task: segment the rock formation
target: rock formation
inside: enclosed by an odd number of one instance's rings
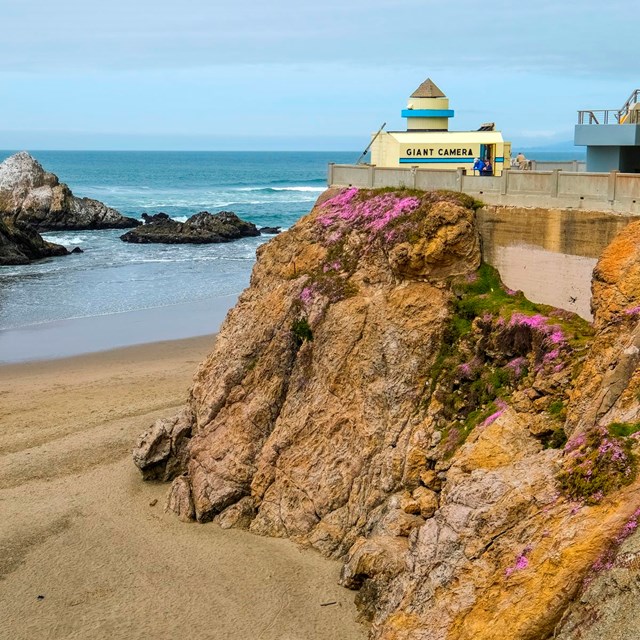
[[[40,164],[26,152],[19,152],[0,163],[0,218],[23,224],[27,224],[39,231],[103,229],[112,228],[126,228],[138,226],[140,222],[132,218],[123,217],[119,212],[93,199],[75,197],[66,184],[60,182],[54,174],[46,172]]]
[[[173,220],[163,213],[145,217],[145,225],[129,231],[121,236],[122,241],[134,243],[203,244],[227,242],[245,237],[259,236],[260,232],[252,223],[242,220],[235,214],[231,212],[222,212],[214,214],[204,211],[191,217],[183,223]]]
[[[389,640],[548,639],[557,630],[568,640],[586,612],[582,601],[599,604],[599,594],[616,580],[603,577],[602,588],[593,575],[623,563],[615,549],[635,531],[640,513],[640,483],[636,478],[640,376],[637,369],[640,347],[640,223],[632,225],[609,247],[595,271],[593,327],[570,313],[534,304],[502,286],[494,270],[482,264],[471,199],[461,194],[348,189],[325,192],[310,215],[260,249],[250,284],[226,319],[211,355],[198,369],[185,411],[171,420],[160,421],[142,436],[133,456],[145,477],[172,481],[167,506],[184,519],[211,520],[266,535],[285,536],[344,562],[341,583],[355,590],[363,619],[371,623],[371,638]],[[629,617],[623,628],[638,636],[638,625]],[[616,583],[610,599],[629,598]]]
[[[26,225],[22,225],[11,222],[6,223],[0,218],[0,265],[9,265],[26,264],[34,260],[48,257],[65,255],[69,253],[65,247],[45,241],[36,231]]]

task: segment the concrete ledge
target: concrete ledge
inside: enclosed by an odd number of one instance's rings
[[[492,205],[572,209],[609,212],[621,214],[640,214],[640,174],[625,174],[614,171],[609,173],[568,172],[555,169],[551,171],[521,171],[505,170],[500,177],[485,177],[466,175],[464,170],[431,170],[414,167],[387,168],[370,165],[345,165],[329,164],[328,186],[353,186],[365,188],[380,187],[404,187],[424,190],[445,189],[464,192]]]

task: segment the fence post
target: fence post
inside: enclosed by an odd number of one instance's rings
[[[411,187],[412,189],[416,189],[416,175],[417,167],[412,166],[410,169],[411,179]]]
[[[328,165],[328,173],[327,182],[329,188],[333,185],[333,179],[334,165],[335,163],[330,162]]]
[[[370,165],[368,168],[368,184],[369,188],[373,188],[375,181],[375,165]]]
[[[614,203],[616,196],[616,184],[617,174],[620,172],[617,170],[611,170],[608,177],[608,185],[607,196],[610,203]]]
[[[572,163],[572,171],[577,172],[579,171],[579,164],[577,160],[573,160]]]
[[[457,168],[456,171],[456,186],[459,192],[463,192],[463,177],[465,174],[465,169],[463,168]]]
[[[501,195],[506,195],[508,191],[508,187],[509,175],[510,171],[507,169],[502,171],[501,178],[501,182],[500,191]]]
[[[555,168],[552,172],[551,191],[551,197],[558,197],[559,183],[559,176],[560,170]]]

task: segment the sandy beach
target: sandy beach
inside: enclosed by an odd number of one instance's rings
[[[10,640],[128,638],[159,638],[285,640],[355,639],[367,637],[365,628],[357,624],[353,593],[336,585],[340,566],[311,551],[302,551],[289,541],[263,538],[241,531],[224,531],[215,525],[184,524],[162,510],[168,485],[144,483],[132,463],[130,453],[135,437],[158,417],[172,415],[183,403],[196,366],[212,348],[214,336],[155,343],[65,359],[0,366],[0,605],[0,638]]]

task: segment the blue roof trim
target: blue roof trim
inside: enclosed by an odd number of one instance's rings
[[[402,117],[406,118],[419,117],[445,117],[449,118],[454,116],[454,110],[446,109],[448,110],[428,109],[404,109],[401,113]]]

